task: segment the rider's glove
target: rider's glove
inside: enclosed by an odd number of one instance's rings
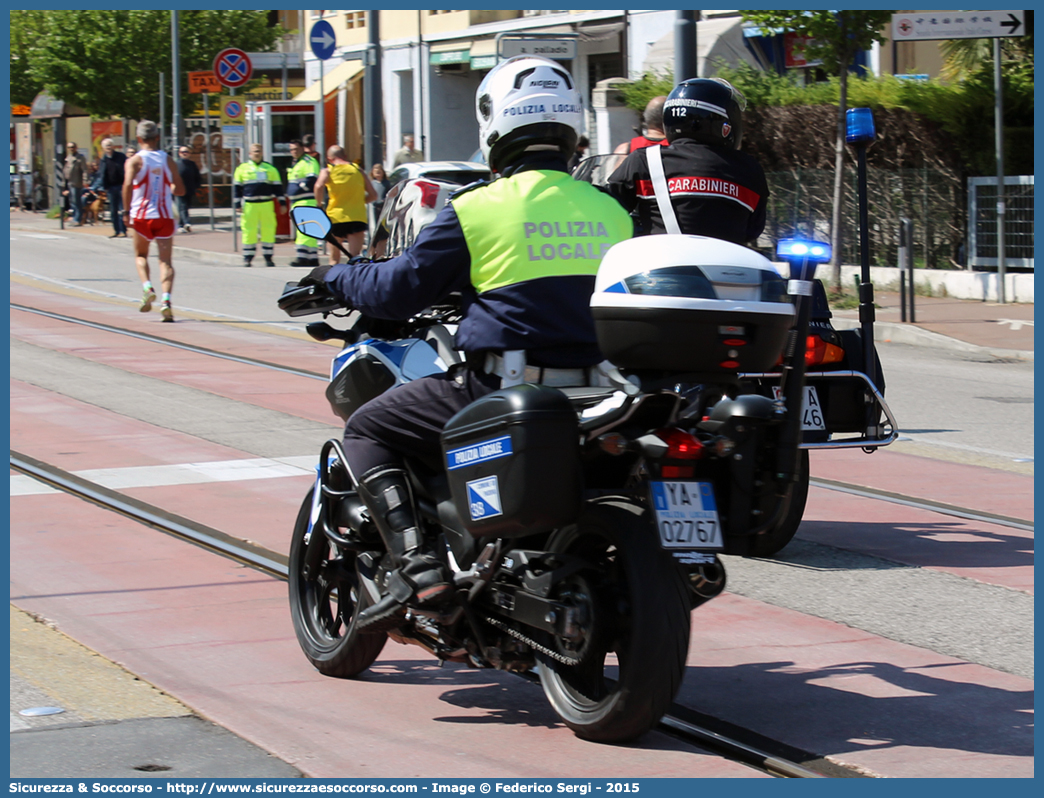
[[[311,270],[304,278],[299,281],[300,286],[316,285],[321,287],[325,286],[325,277],[331,268],[331,265],[321,265]]]

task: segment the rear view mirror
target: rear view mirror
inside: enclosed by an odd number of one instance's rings
[[[350,259],[351,255],[344,248],[332,233],[332,223],[323,209],[313,206],[301,206],[291,209],[291,217],[297,229],[301,234],[320,240],[324,240],[332,244]]]
[[[323,209],[312,206],[301,206],[292,209],[291,216],[296,227],[303,235],[325,241],[332,227],[332,223]]]

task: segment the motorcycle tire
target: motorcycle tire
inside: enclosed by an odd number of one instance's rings
[[[778,553],[793,539],[800,525],[806,505],[809,486],[809,450],[800,450],[798,457],[798,478],[793,487],[790,501],[786,512],[781,520],[767,532],[752,537],[746,556],[764,558],[770,557]]]
[[[378,657],[387,640],[386,633],[359,634],[355,629],[355,619],[368,604],[365,591],[358,590],[358,578],[355,568],[355,554],[348,552],[339,555],[330,541],[324,540],[321,562],[317,573],[304,576],[306,539],[314,489],[306,496],[296,519],[289,557],[289,597],[292,621],[298,641],[306,657],[321,674],[339,678],[351,678],[365,671]],[[313,533],[322,535],[321,530],[317,529]]]
[[[635,739],[654,727],[667,711],[681,684],[685,671],[690,631],[690,602],[687,588],[671,556],[661,549],[647,510],[624,499],[611,498],[587,505],[577,524],[552,533],[548,549],[581,557],[593,563],[559,585],[554,599],[576,606],[583,630],[580,639],[547,638],[551,651],[582,660],[578,665],[566,664],[545,653],[538,654],[540,679],[544,692],[559,717],[579,738],[604,743],[620,743]]]

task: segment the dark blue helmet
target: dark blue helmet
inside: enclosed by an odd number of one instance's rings
[[[699,143],[739,150],[743,133],[742,113],[747,104],[743,95],[728,82],[719,78],[697,78],[684,81],[674,88],[664,104],[664,130],[669,143],[679,139],[691,139]]]

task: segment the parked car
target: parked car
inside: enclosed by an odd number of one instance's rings
[[[422,177],[463,185],[489,178],[490,170],[483,164],[467,161],[426,161],[422,162],[402,164],[390,173],[389,180],[392,186],[405,180],[414,179]]]
[[[434,219],[452,193],[465,185],[491,178],[490,168],[477,163],[458,161],[432,161],[404,164],[394,170],[389,177],[392,185],[385,197],[383,209],[372,237],[371,254],[376,257],[398,255],[412,244],[419,231]]]

